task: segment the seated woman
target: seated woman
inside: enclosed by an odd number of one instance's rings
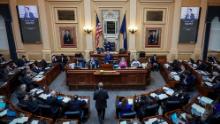
[[[157,56],[155,55],[153,55],[153,56],[149,58],[149,63],[150,63],[152,67],[152,71],[155,71],[153,70],[158,71],[159,71],[159,64],[157,60]]]
[[[127,98],[123,98],[121,101],[120,100],[117,106],[117,107],[119,111],[118,115],[119,113],[118,117],[119,115],[119,119],[122,115],[123,117],[123,114],[134,111],[132,109],[132,105],[128,103],[128,99]]]
[[[136,68],[141,67],[141,63],[136,59],[133,59],[131,63],[131,67],[135,67]]]
[[[121,68],[125,68],[128,67],[127,61],[126,61],[124,57],[122,57],[119,63],[119,67]]]
[[[111,55],[109,51],[107,51],[105,56],[104,59],[104,63],[107,64],[111,64],[113,60],[113,58],[112,53]]]
[[[90,69],[91,67],[91,69],[95,68],[95,69],[99,67],[99,63],[98,60],[94,59],[96,58],[91,57],[88,63]]]

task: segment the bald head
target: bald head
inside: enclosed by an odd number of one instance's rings
[[[103,88],[103,83],[101,82],[98,83],[98,88]]]

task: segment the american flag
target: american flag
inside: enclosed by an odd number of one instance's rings
[[[97,15],[96,16],[96,35],[95,39],[96,43],[96,49],[99,45],[99,37],[101,36],[102,32],[102,28],[101,24]]]

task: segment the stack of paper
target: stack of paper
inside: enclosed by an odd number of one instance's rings
[[[67,103],[72,99],[69,97],[65,96],[62,101],[65,103]]]
[[[157,118],[152,118],[144,122],[144,124],[169,124],[164,120],[162,120],[162,121]]]
[[[0,112],[0,117],[2,117],[6,115],[8,110],[6,109]]]
[[[213,87],[213,84],[209,82],[204,82],[207,86],[212,87]]]
[[[32,119],[31,124],[38,124],[39,122],[39,120],[33,120]]]
[[[133,99],[129,98],[128,100],[128,104],[133,105]]]
[[[170,65],[166,63],[165,65],[164,63],[164,67],[168,69]]]
[[[40,94],[44,92],[42,89],[38,89],[36,92],[36,94]]]
[[[45,100],[50,96],[51,96],[51,94],[47,94],[43,93],[44,94],[40,94],[39,97],[40,98],[41,98]]]
[[[161,100],[163,100],[169,97],[165,94],[160,94],[159,96],[158,94],[158,98]]]
[[[205,108],[204,108],[199,105],[195,103],[191,106],[192,108],[191,109],[191,113],[198,116],[202,116],[205,112]]]
[[[174,94],[174,90],[170,88],[166,87],[163,87],[164,92],[169,95],[172,96]]]
[[[158,97],[159,96],[155,93],[151,93],[150,96],[154,98]]]
[[[121,121],[120,124],[127,124],[127,121]]]
[[[200,96],[199,103],[200,103],[204,106],[208,104],[210,105],[211,104],[215,101],[209,98],[204,96],[202,96],[201,98]]]
[[[16,118],[9,123],[10,124],[22,124],[28,121],[29,118],[27,117],[19,117],[21,118]]]

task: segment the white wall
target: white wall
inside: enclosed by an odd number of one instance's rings
[[[4,19],[0,14],[0,50],[9,50],[8,41],[6,31]]]
[[[220,23],[218,19],[218,17],[216,17],[212,20],[210,33],[209,44],[209,49],[207,50],[212,51],[220,51]]]

